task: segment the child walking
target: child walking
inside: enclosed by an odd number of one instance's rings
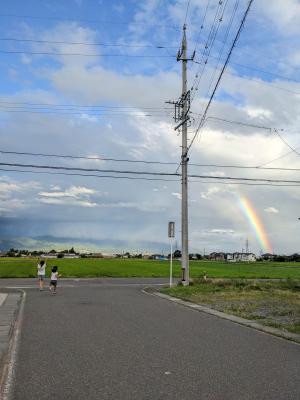
[[[50,287],[49,288],[52,293],[52,295],[56,295],[56,290],[58,278],[61,276],[58,273],[58,268],[57,266],[53,266],[51,274],[50,285]]]
[[[37,270],[38,277],[39,283],[39,290],[42,291],[44,290],[44,285],[46,270],[46,262],[43,260],[42,260],[38,263]]]

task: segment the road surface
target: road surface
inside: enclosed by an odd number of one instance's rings
[[[108,399],[119,400],[178,400],[242,400],[247,399],[300,400],[300,345],[262,333],[207,314],[201,313],[144,293],[140,290],[147,284],[164,282],[156,279],[100,279],[98,280],[62,280],[57,296],[51,296],[48,291],[39,292],[33,280],[1,280],[0,286],[22,286],[27,288],[20,342],[15,369],[15,378],[12,388],[12,400],[42,400],[46,399],[67,400],[104,400]]]

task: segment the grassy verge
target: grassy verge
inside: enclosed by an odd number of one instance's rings
[[[169,276],[169,261],[162,261],[135,259],[82,259],[49,259],[47,262],[47,276],[49,276],[51,266],[57,265],[64,277],[167,277]],[[274,263],[270,262],[260,263],[230,263],[211,261],[190,261],[190,273],[193,278],[198,278],[202,277],[205,271],[209,278],[261,278],[300,279],[300,263]],[[0,258],[0,278],[23,278],[36,276],[36,269],[37,259],[23,258]],[[180,278],[180,262],[174,261],[174,278]]]
[[[243,318],[255,320],[262,324],[279,328],[295,333],[300,334],[300,280],[289,280],[278,282],[264,282],[236,280],[221,280],[217,282],[199,280],[192,286],[187,287],[179,286],[172,288],[163,288],[162,292],[181,299],[204,305],[229,314],[236,315]]]

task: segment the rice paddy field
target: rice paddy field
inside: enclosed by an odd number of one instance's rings
[[[60,273],[65,277],[75,277],[79,278],[90,277],[169,277],[169,261],[164,261],[133,259],[99,259],[81,258],[79,259],[51,259],[47,260],[47,275],[48,277],[52,266],[57,265]],[[229,263],[214,261],[190,261],[190,274],[191,278],[201,278],[205,274],[210,278],[248,278],[261,279],[265,278],[270,279],[300,279],[300,263],[285,263],[267,262],[245,263]],[[38,259],[26,258],[0,258],[0,278],[32,278],[36,276],[37,266]],[[173,264],[173,275],[176,279],[180,277],[180,262],[176,260]]]

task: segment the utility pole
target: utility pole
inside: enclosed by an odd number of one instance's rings
[[[186,24],[183,27],[183,34],[181,56],[177,59],[182,61],[182,98],[184,99],[183,103],[182,122],[182,154],[181,158],[182,176],[182,192],[181,215],[181,223],[182,227],[181,231],[182,239],[182,259],[181,263],[182,273],[182,282],[185,286],[189,284],[189,263],[188,228],[188,179],[187,175],[188,171],[187,141],[187,123],[188,119],[187,90],[187,51],[186,28]]]
[[[249,241],[247,237],[246,242],[246,253],[249,253]]]
[[[184,23],[182,42],[181,48],[177,56],[177,61],[182,61],[182,94],[180,98],[177,102],[166,102],[175,105],[175,117],[174,115],[175,122],[181,121],[175,128],[175,131],[181,127],[182,133],[181,173],[182,194],[181,207],[181,253],[182,251],[181,263],[182,275],[181,280],[183,285],[189,285],[189,253],[188,222],[188,162],[189,160],[187,152],[187,131],[189,118],[190,102],[190,91],[187,90],[187,63],[195,58],[195,51],[190,59],[187,55],[186,25]]]

